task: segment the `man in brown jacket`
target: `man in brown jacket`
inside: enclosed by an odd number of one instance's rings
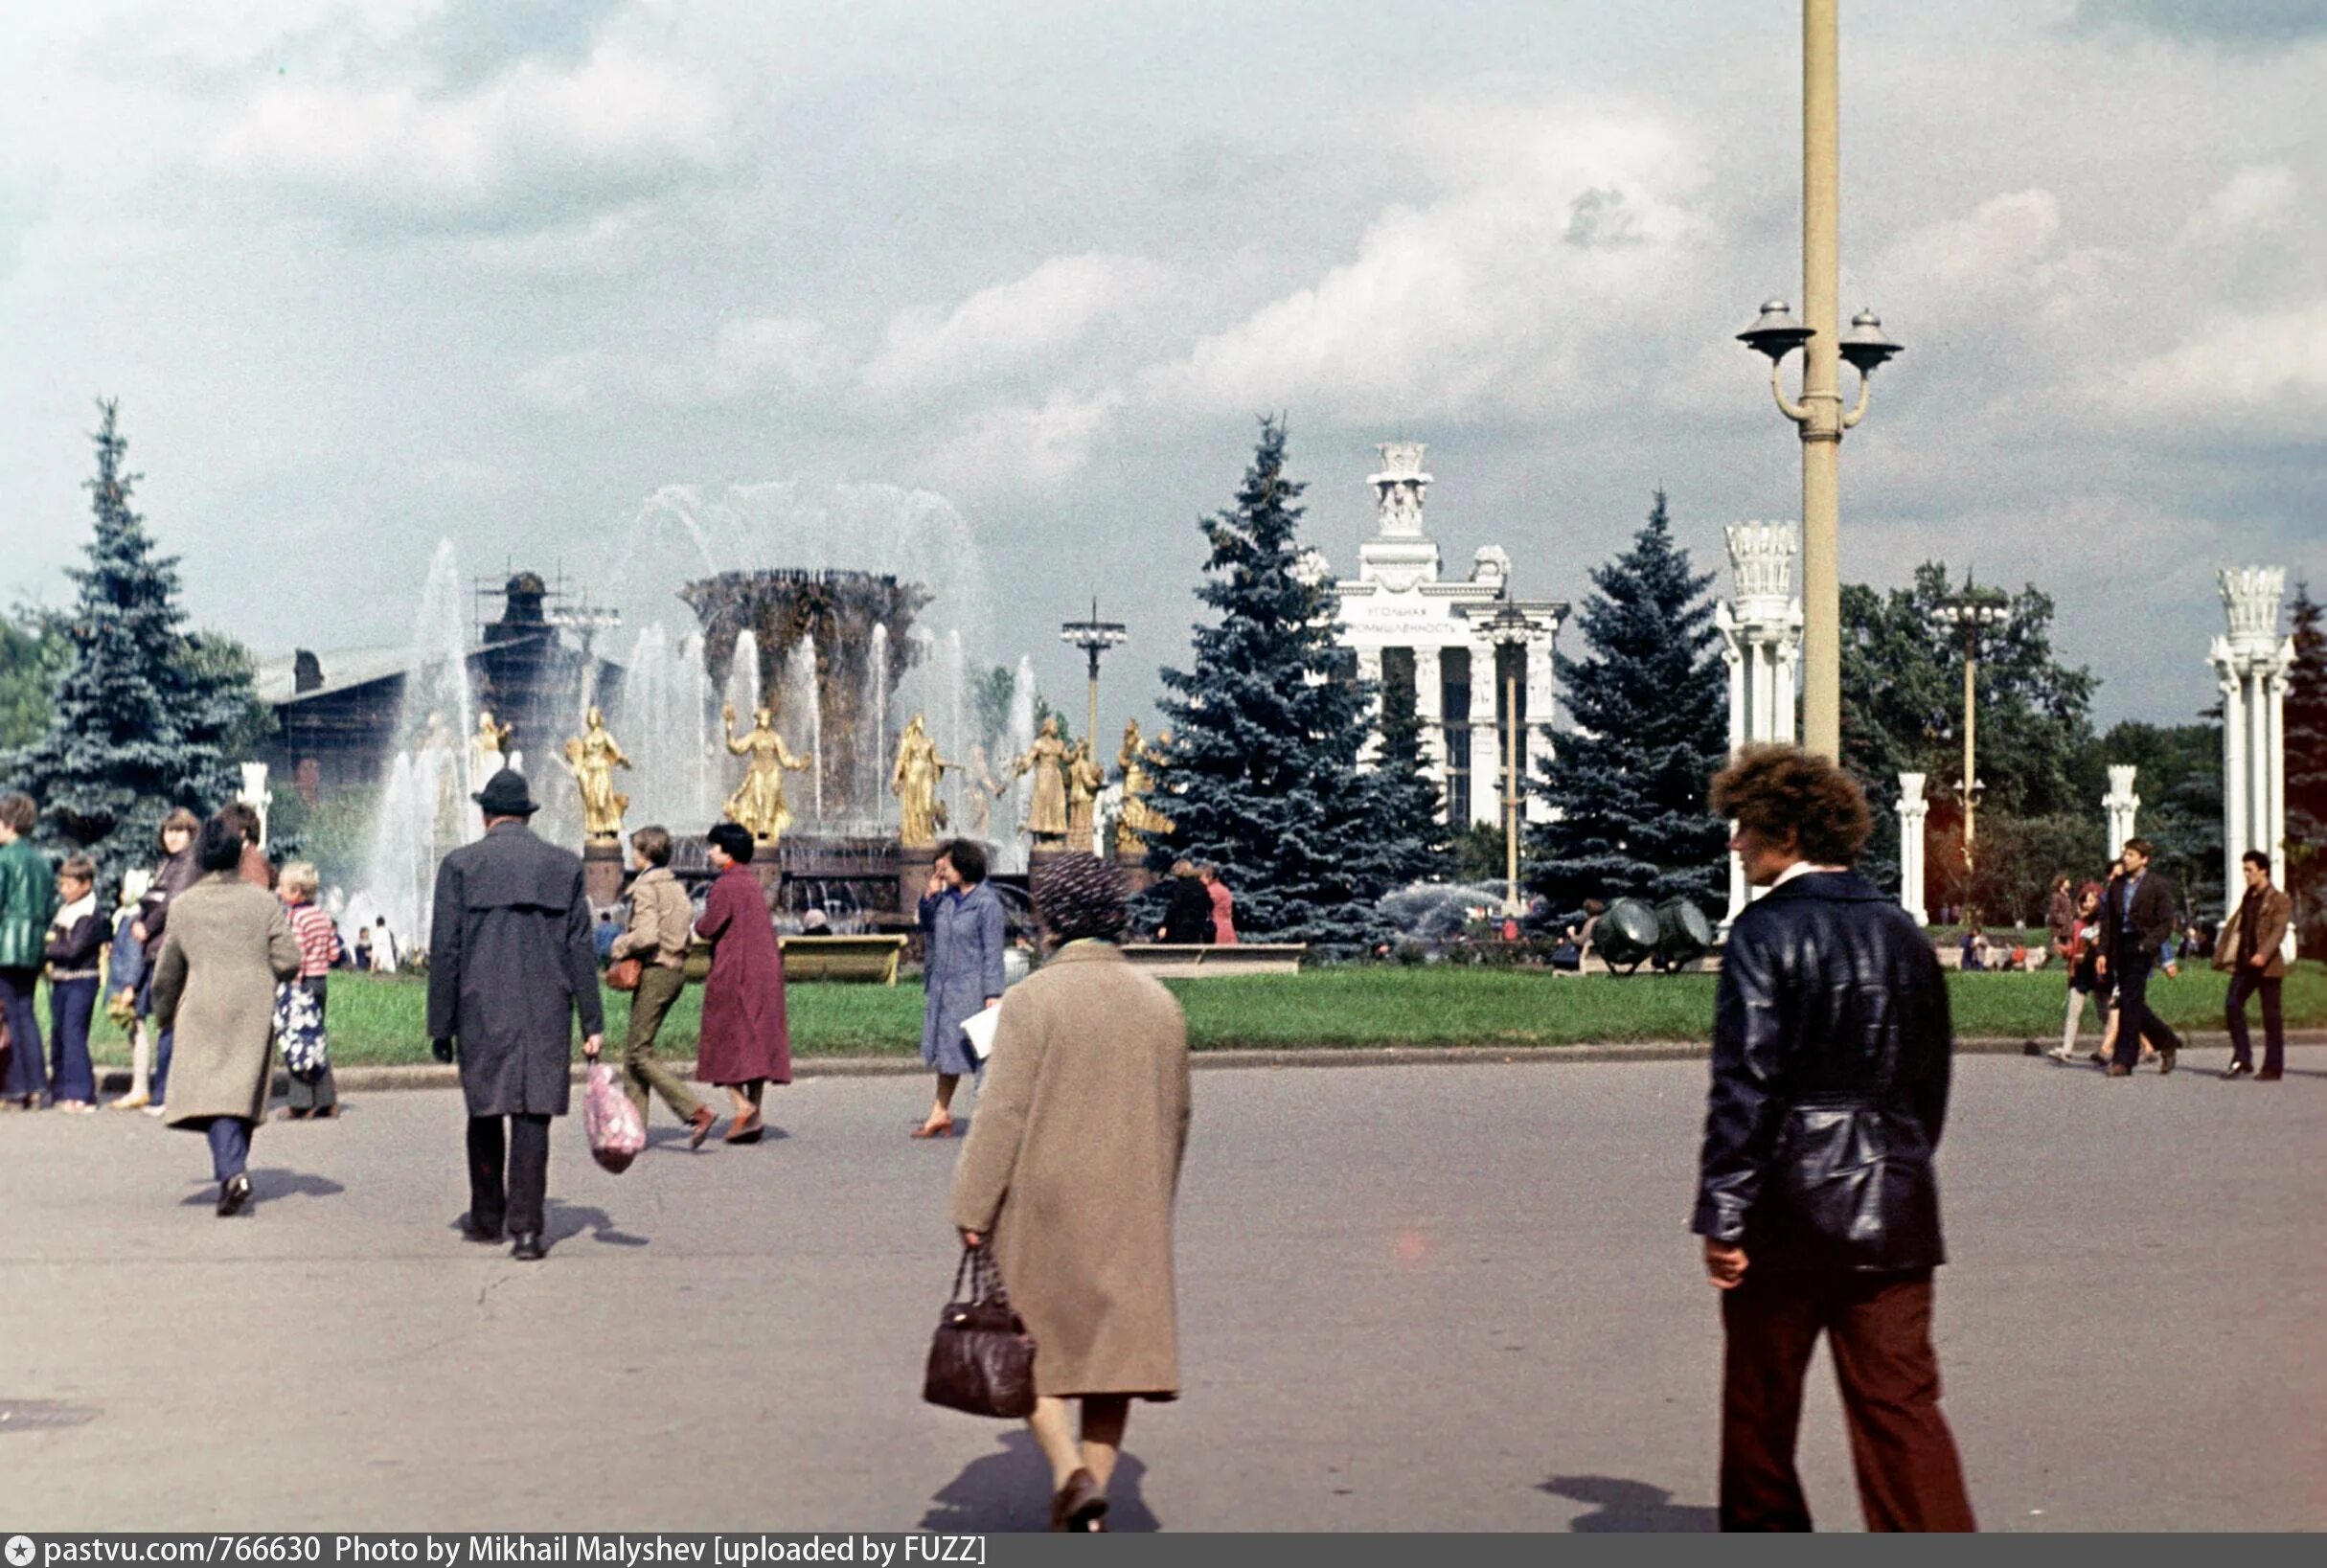
[[[646,867],[631,884],[628,928],[613,943],[610,956],[616,963],[636,958],[643,967],[633,994],[622,1062],[627,1091],[645,1120],[650,1088],[690,1129],[690,1148],[700,1148],[716,1117],[691,1091],[682,1079],[655,1057],[655,1042],[666,1014],[684,990],[686,962],[694,920],[693,903],[669,867],[673,845],[668,829],[650,825],[632,833],[631,848]]]
[[[2280,990],[2285,971],[2284,944],[2292,914],[2290,896],[2270,884],[2270,861],[2262,852],[2249,850],[2241,858],[2247,892],[2217,939],[2214,965],[2232,973],[2225,1004],[2225,1024],[2232,1041],[2233,1058],[2223,1076],[2226,1080],[2251,1076],[2258,1080],[2276,1081],[2283,1078],[2285,1040]],[[2256,1074],[2246,1015],[2247,999],[2260,992],[2265,1037],[2264,1065]]]

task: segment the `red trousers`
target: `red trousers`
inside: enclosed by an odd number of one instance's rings
[[[1792,1274],[1755,1265],[1722,1300],[1725,1335],[1720,1518],[1723,1531],[1807,1531],[1813,1526],[1794,1461],[1805,1377],[1820,1333],[1831,1342],[1866,1528],[1873,1531],[1971,1531],[1976,1529],[1951,1430],[1939,1406],[1940,1377],[1930,1338],[1931,1277]]]

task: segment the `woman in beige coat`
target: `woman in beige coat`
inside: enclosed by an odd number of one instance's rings
[[[1182,1011],[1163,986],[1128,966],[1116,944],[1128,919],[1116,872],[1088,853],[1071,852],[1049,863],[1034,877],[1034,899],[1056,953],[1047,966],[1010,992],[1002,1008],[987,1079],[953,1186],[949,1216],[970,1247],[991,1243],[1004,1285],[1034,1338],[1038,1404],[1029,1423],[1053,1470],[1053,1530],[1103,1531],[1106,1486],[1120,1451],[1130,1398],[1172,1399],[1178,1392],[1172,1216],[1190,1116],[1188,1057]],[[1081,1443],[1069,1427],[1068,1398],[1082,1400]]]
[[[244,838],[237,826],[217,816],[203,824],[194,850],[200,879],[171,902],[169,927],[152,982],[152,1011],[159,1028],[174,1031],[175,1041],[167,1112],[168,1125],[207,1133],[220,1188],[217,1210],[220,1218],[235,1215],[249,1201],[251,1188],[246,1170],[252,1125],[263,1116],[270,1086],[276,986],[297,978],[301,952],[279,899],[238,876]]]

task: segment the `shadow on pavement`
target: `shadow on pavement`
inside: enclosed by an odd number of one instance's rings
[[[999,1437],[1002,1451],[975,1460],[932,1498],[931,1506],[918,1527],[928,1532],[962,1534],[1022,1532],[1042,1533],[1049,1527],[1050,1471],[1030,1433],[1012,1429]],[[1140,1495],[1146,1466],[1129,1452],[1122,1455],[1108,1488],[1109,1511],[1106,1521],[1111,1533],[1154,1533],[1162,1528]]]
[[[593,1207],[576,1206],[552,1198],[546,1204],[546,1240],[553,1243],[571,1238],[588,1230],[593,1240],[605,1244],[626,1247],[643,1247],[650,1244],[649,1238],[621,1232],[604,1210]]]
[[[285,1197],[331,1197],[345,1193],[344,1185],[330,1178],[280,1169],[253,1167],[247,1170],[252,1186],[252,1203],[257,1204]],[[217,1184],[215,1179],[203,1178],[199,1183],[200,1190],[181,1200],[181,1206],[206,1206],[216,1204]]]
[[[1577,1516],[1568,1528],[1575,1533],[1711,1533],[1718,1528],[1718,1513],[1711,1508],[1676,1505],[1669,1490],[1647,1483],[1602,1476],[1565,1475],[1553,1477],[1537,1489],[1593,1506],[1598,1511]]]

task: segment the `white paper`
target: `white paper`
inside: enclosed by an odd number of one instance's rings
[[[1000,1008],[983,1008],[961,1024],[970,1053],[980,1063],[987,1059],[992,1049],[998,1025]]]

